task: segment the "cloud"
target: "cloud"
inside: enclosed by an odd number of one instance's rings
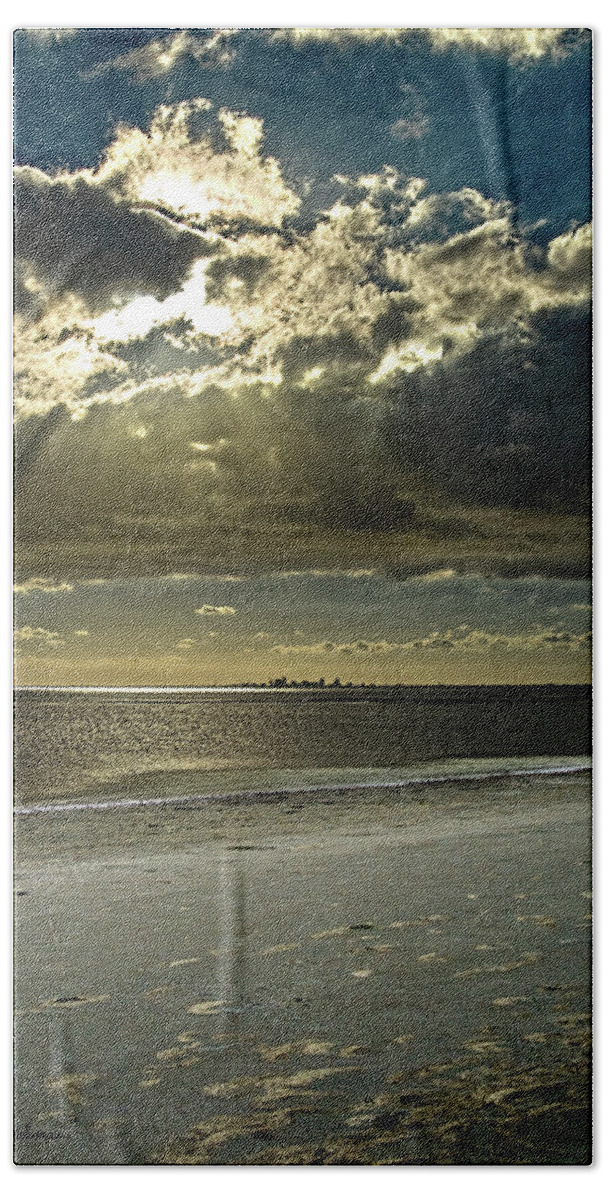
[[[65,640],[61,637],[59,633],[51,631],[43,627],[33,627],[29,625],[25,625],[15,630],[14,638],[17,646],[24,645],[32,652],[36,652],[40,650],[53,650],[65,645]]]
[[[123,54],[109,61],[101,63],[83,75],[87,80],[110,72],[125,71],[132,73],[140,83],[163,77],[189,57],[200,66],[209,68],[226,67],[232,63],[236,50],[229,44],[237,30],[216,30],[206,37],[183,29],[163,38],[155,39],[132,51]]]
[[[428,117],[422,114],[417,114],[411,117],[399,118],[391,127],[391,135],[399,141],[418,140],[424,136],[428,131],[430,123]]]
[[[18,417],[45,414],[61,404],[76,416],[84,413],[89,404],[126,402],[133,395],[134,389],[127,364],[108,349],[102,348],[86,329],[87,311],[74,297],[57,305],[34,324],[17,319],[14,328],[15,369],[14,374],[15,408]]]
[[[79,416],[92,404],[126,402],[136,396],[139,387],[125,352],[116,352],[120,341],[140,340],[160,326],[165,359],[171,344],[188,354],[200,340],[220,336],[231,324],[229,307],[204,304],[206,262],[212,246],[224,245],[213,224],[274,228],[298,209],[300,201],[283,180],[276,160],[262,155],[262,121],[224,108],[213,118],[208,100],[197,99],[158,108],[147,131],[120,126],[99,167],[50,175],[28,166],[16,169],[17,300],[20,311],[16,321],[16,401],[18,414],[45,412],[61,402]],[[156,358],[155,373],[162,378],[162,367]],[[202,236],[203,225],[212,238]]]
[[[441,194],[390,166],[369,175],[335,178],[339,198],[325,210],[302,218],[299,198],[276,159],[264,155],[262,121],[255,115],[219,109],[203,98],[158,107],[147,129],[120,126],[97,168],[48,175],[25,167],[19,171],[18,257],[21,264],[22,308],[16,323],[17,466],[24,570],[42,578],[48,568],[47,544],[55,547],[54,571],[166,574],[168,562],[187,573],[241,574],[243,570],[376,569],[386,563],[411,573],[445,569],[584,570],[587,556],[584,527],[563,516],[586,507],[589,450],[586,427],[590,227],[562,230],[546,244],[520,226],[510,205],[469,187]]]
[[[195,639],[191,638],[184,638],[175,643],[175,649],[182,651],[189,651],[193,649],[197,644]]]
[[[203,334],[210,337],[218,337],[228,331],[232,323],[231,311],[225,306],[210,305],[205,303],[205,279],[206,263],[203,258],[195,263],[181,289],[160,301],[149,295],[141,296],[124,305],[106,312],[91,324],[97,338],[102,341],[127,343],[132,340],[143,339],[154,327],[175,325],[182,319],[187,322],[195,335]],[[200,444],[190,443],[196,449],[201,449]]]
[[[547,263],[556,281],[563,280],[566,290],[577,286],[586,292],[590,280],[592,245],[592,226],[588,224],[574,229],[553,239],[549,244],[547,251]]]
[[[223,573],[203,574],[196,572],[173,572],[159,578],[159,582],[163,583],[165,582],[182,584],[183,583],[195,580],[199,581],[205,579],[214,582],[218,582],[239,583],[245,581],[245,576],[232,573]]]
[[[312,568],[305,570],[296,570],[280,571],[275,573],[276,577],[281,579],[300,578],[306,579],[313,578],[334,578],[338,579],[342,578],[355,579],[368,578],[376,576],[378,572],[375,568],[357,567],[352,568]]]
[[[589,296],[589,231],[585,228],[549,244],[544,269],[533,269],[527,264],[523,240],[516,233],[509,204],[491,201],[469,188],[447,196],[423,195],[423,182],[404,179],[387,167],[382,174],[344,182],[347,195],[331,209],[306,238],[282,247],[279,237],[240,239],[240,250],[261,254],[273,267],[261,275],[249,305],[245,295],[223,344],[236,346],[248,336],[251,346],[241,364],[248,371],[273,362],[282,376],[297,364],[302,378],[320,369],[319,382],[328,387],[337,369],[368,367],[367,379],[374,384],[394,373],[424,370],[439,361],[467,354],[486,333],[506,332],[516,337],[524,323],[538,311],[585,303]],[[216,300],[230,305],[228,279],[215,293]],[[458,231],[442,237],[448,221]]]
[[[221,605],[217,606],[206,604],[196,610],[196,613],[203,616],[232,616],[236,614],[236,610],[234,607],[227,605]]]
[[[405,45],[411,40],[428,44],[431,50],[444,51],[450,48],[459,48],[473,52],[483,52],[504,56],[512,63],[522,63],[546,58],[559,59],[572,51],[588,31],[578,29],[528,28],[355,28],[334,29],[327,28],[293,28],[273,31],[272,40],[287,41],[294,47],[303,47],[309,44],[326,43],[341,49],[348,49],[358,45],[384,44],[389,45]]]
[[[399,85],[399,90],[401,94],[401,116],[391,127],[390,131],[393,137],[400,141],[418,140],[424,136],[428,131],[430,124],[429,118],[425,113],[422,99],[417,90],[412,84],[402,81]]]
[[[56,582],[52,578],[38,577],[34,577],[14,585],[13,592],[26,595],[33,592],[50,593],[71,593],[74,589],[74,585],[67,582]]]
[[[590,632],[574,633],[560,628],[552,627],[538,630],[532,633],[510,634],[479,629],[470,629],[466,625],[443,631],[435,631],[423,638],[415,639],[403,645],[406,650],[459,650],[482,651],[489,649],[497,649],[509,651],[525,651],[546,650],[558,648],[576,651],[589,649],[591,638]]]
[[[394,168],[354,179],[340,177],[344,195],[304,233],[283,225],[297,214],[300,200],[284,181],[277,161],[261,156],[262,121],[223,109],[212,119],[209,102],[199,99],[157,109],[147,133],[135,128],[119,128],[99,168],[50,177],[26,167],[19,170],[17,241],[26,318],[17,324],[17,404],[22,413],[45,411],[62,401],[78,415],[94,404],[133,401],[155,389],[177,388],[194,395],[214,386],[232,391],[258,383],[279,388],[285,381],[321,398],[338,387],[368,388],[463,357],[489,334],[518,339],[536,313],[587,303],[589,296],[590,229],[586,226],[558,236],[533,264],[510,207],[469,188],[443,195],[427,193],[424,180],[403,178]],[[152,360],[140,366],[129,346],[144,347],[148,338]],[[162,370],[173,354],[181,369]]]
[[[39,626],[24,625],[15,629],[14,634],[15,645],[17,650],[35,654],[64,647],[73,638],[81,640],[90,637],[89,631],[83,627],[68,633],[61,634]]]
[[[174,293],[185,280],[194,261],[205,253],[206,243],[197,232],[178,227],[150,210],[134,207],[130,199],[111,192],[93,172],[63,172],[53,177],[35,168],[24,166],[15,170],[15,227],[18,276],[17,304],[31,318],[57,299],[74,293],[82,298],[93,313],[107,309],[114,298],[128,299],[146,293],[160,300]]]
[[[39,43],[58,44],[73,38],[78,34],[79,28],[28,28],[15,31],[20,37],[24,36],[28,39],[35,43]]]
[[[425,32],[434,50],[443,50],[453,47],[504,55],[513,63],[521,63],[527,60],[538,60],[543,58],[558,59],[569,53],[585,35],[587,31],[576,29],[538,28],[434,28]]]
[[[422,575],[409,577],[408,582],[427,585],[433,585],[437,583],[449,582],[465,578],[460,575],[451,567],[428,572]],[[467,578],[478,578],[475,576],[467,576]]]
[[[295,46],[303,46],[310,43],[325,43],[343,47],[359,44],[370,45],[383,42],[389,44],[398,43],[412,31],[398,28],[339,28],[292,27],[272,31],[271,40],[276,41],[286,41]]]
[[[112,196],[153,211],[173,216],[176,221],[208,226],[218,217],[223,221],[247,221],[265,226],[279,226],[285,217],[298,211],[300,200],[284,181],[276,160],[262,154],[263,122],[259,118],[221,108],[214,119],[210,114],[213,106],[208,99],[196,98],[171,105],[161,105],[153,115],[148,133],[135,127],[119,126],[97,171],[82,171],[80,176],[105,187]]]
[[[559,628],[542,629],[532,633],[510,634],[470,628],[466,625],[440,631],[436,630],[425,636],[404,641],[393,641],[382,638],[372,639],[361,637],[344,642],[336,642],[329,639],[310,644],[298,643],[292,645],[274,644],[272,651],[280,654],[313,657],[321,655],[397,655],[415,652],[463,651],[475,653],[496,650],[511,652],[529,652],[558,649],[572,651],[588,651],[591,641],[589,632],[575,633]]]
[[[52,176],[34,167],[17,167],[15,173],[16,240],[18,276],[17,300],[21,309],[31,319],[48,312],[58,299],[76,295],[94,314],[142,297],[162,302],[175,295],[190,276],[194,264],[219,248],[214,222],[276,227],[299,209],[300,199],[284,182],[276,160],[262,155],[263,124],[259,119],[222,108],[214,117],[210,101],[200,98],[157,109],[147,131],[120,125],[98,168],[59,172]],[[189,319],[197,307],[194,293]],[[118,328],[108,337],[121,338]],[[202,226],[210,231],[209,238],[202,235]],[[167,311],[167,322],[178,314]]]
[[[536,312],[585,303],[590,293],[589,227],[584,227],[568,237],[574,248],[560,237],[549,243],[545,268],[535,272],[527,266],[523,244],[514,235],[511,214],[497,203],[493,213],[466,232],[459,232],[439,242],[423,241],[413,247],[388,248],[385,252],[385,266],[389,278],[404,285],[415,314],[411,322],[411,336],[392,345],[369,378],[373,383],[399,370],[409,373],[434,362],[468,352],[486,333],[516,331],[518,323],[527,323]],[[422,198],[414,207],[409,219],[414,226],[432,221],[436,214],[436,197]],[[485,206],[484,199],[463,188],[462,203],[477,205],[481,215]]]

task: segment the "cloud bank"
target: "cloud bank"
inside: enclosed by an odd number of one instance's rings
[[[265,153],[263,120],[197,98],[157,107],[147,129],[122,124],[96,167],[50,174],[30,167],[17,168],[16,408],[18,417],[17,470],[23,472],[22,532],[36,546],[31,565],[44,544],[71,544],[78,560],[113,557],[120,539],[120,571],[173,562],[175,569],[222,568],[221,551],[238,571],[245,546],[256,544],[266,566],[310,567],[306,538],[327,531],[327,554],[347,570],[345,544],[354,537],[361,566],[361,540],[372,534],[401,540],[366,551],[421,570],[496,557],[496,511],[512,511],[502,526],[503,562],[535,567],[526,550],[539,511],[554,511],[553,533],[535,559],[567,561],[585,558],[584,532],[570,524],[586,507],[589,449],[584,415],[589,366],[585,348],[590,288],[591,227],[575,225],[547,239],[520,227],[512,206],[469,187],[441,194],[389,165],[369,175],[335,177],[339,198],[323,211],[302,217],[302,198],[276,158]]]

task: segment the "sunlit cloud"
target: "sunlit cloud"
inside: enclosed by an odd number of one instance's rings
[[[160,301],[151,296],[141,296],[120,308],[113,309],[92,321],[91,326],[96,337],[101,341],[116,341],[123,342],[144,337],[156,326],[170,324],[182,318],[191,325],[195,333],[210,336],[219,336],[227,332],[233,322],[229,308],[205,303],[205,273],[207,264],[205,260],[201,260],[193,265],[189,278],[179,291]]]
[[[145,82],[162,77],[186,59],[191,58],[204,68],[228,67],[234,59],[235,51],[230,43],[237,30],[217,30],[206,36],[185,30],[181,30],[162,38],[157,38],[134,50],[102,63],[84,74],[84,78],[92,78],[112,72],[125,71],[133,74],[138,81]]]
[[[195,639],[188,637],[189,638],[184,638],[175,643],[175,649],[186,652],[187,651],[191,651],[197,644]]]
[[[204,616],[233,616],[237,613],[234,607],[227,605],[215,605],[205,604],[196,610],[196,614]]]
[[[426,636],[404,641],[392,641],[384,638],[372,639],[362,637],[343,642],[329,639],[313,643],[275,644],[272,648],[273,652],[289,656],[318,657],[325,655],[357,655],[366,656],[403,654],[413,652],[446,652],[457,651],[479,653],[495,650],[515,652],[549,651],[553,650],[584,651],[589,649],[591,635],[587,632],[577,633],[554,627],[532,633],[512,634],[475,629],[463,626],[434,631]]]
[[[225,219],[246,218],[268,225],[279,225],[284,217],[297,212],[301,201],[283,180],[277,160],[262,155],[263,124],[259,118],[222,109],[216,114],[225,138],[225,149],[215,150],[208,132],[204,128],[199,136],[192,133],[193,121],[212,110],[211,102],[202,97],[172,105],[162,105],[156,110],[147,133],[134,127],[119,127],[97,171],[82,171],[80,175],[135,203],[146,202],[187,220],[203,223],[215,214]]]
[[[40,649],[45,650],[53,650],[65,645],[65,641],[59,633],[47,629],[43,627],[33,627],[29,625],[25,625],[15,630],[14,636],[17,647],[22,644],[29,650],[35,652]]]
[[[433,28],[425,32],[433,49],[442,50],[451,47],[460,47],[467,50],[477,50],[506,55],[510,61],[517,62],[547,58],[559,58],[571,51],[586,31],[554,28],[538,28]]]
[[[37,28],[31,27],[25,29],[19,30],[19,35],[24,35],[30,40],[35,43],[54,45],[74,39],[79,32],[79,28]]]
[[[510,205],[469,188],[446,194],[429,193],[423,179],[404,177],[392,167],[359,178],[338,177],[344,195],[303,234],[287,237],[279,226],[298,211],[300,200],[284,180],[278,162],[262,155],[263,124],[260,119],[222,109],[212,118],[209,101],[198,99],[156,109],[148,134],[137,128],[120,128],[96,171],[62,172],[51,181],[41,173],[19,176],[38,193],[86,187],[84,199],[107,195],[125,211],[156,213],[159,245],[163,247],[167,211],[189,226],[208,223],[213,241],[187,266],[183,260],[179,287],[165,286],[164,296],[142,292],[89,315],[89,297],[72,292],[59,298],[36,275],[45,268],[32,262],[22,278],[41,310],[39,317],[18,318],[16,329],[16,398],[19,413],[45,412],[62,403],[80,417],[92,404],[125,404],[168,388],[188,396],[216,386],[229,391],[260,384],[280,388],[300,355],[297,385],[313,395],[326,386],[358,386],[363,375],[373,393],[398,377],[430,371],[439,363],[468,355],[485,335],[500,332],[516,342],[535,313],[589,302],[591,234],[589,225],[572,229],[550,241],[542,262],[530,263]],[[144,379],[135,379],[128,348],[158,333],[163,337]],[[202,115],[222,128],[226,146],[218,150],[207,131],[194,135],[191,121]],[[181,366],[166,373],[162,347],[181,353]]]
[[[321,28],[295,28],[274,31],[273,40],[287,40],[295,47],[318,43],[324,43],[344,49],[359,45],[385,44],[390,45],[406,45],[411,39],[428,44],[432,50],[443,51],[452,48],[503,55],[515,64],[544,58],[555,59],[567,55],[583,37],[586,31],[551,28],[347,28],[340,29]]]
[[[312,579],[333,578],[356,579],[370,578],[376,576],[378,572],[375,568],[356,567],[354,568],[312,568],[305,570],[291,570],[275,572],[275,577],[283,579],[314,578]]]
[[[462,579],[453,568],[445,568],[434,571],[431,571],[421,575],[409,577],[408,582],[420,584],[427,584],[431,585],[441,583]]]
[[[75,589],[73,584],[65,581],[57,582],[53,579],[44,577],[34,577],[19,583],[15,584],[13,589],[15,593],[26,595],[33,593],[42,593],[46,594],[61,593],[71,593]]]

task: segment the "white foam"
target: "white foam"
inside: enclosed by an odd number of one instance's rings
[[[397,778],[382,778],[378,771],[374,771],[374,778],[344,778],[336,782],[304,783],[279,783],[274,787],[155,797],[113,797],[81,799],[52,804],[38,804],[15,807],[14,812],[19,815],[63,813],[72,811],[138,808],[153,806],[181,806],[264,799],[287,795],[293,796],[326,793],[342,793],[373,789],[396,790],[415,786],[461,782],[488,781],[493,779],[559,775],[587,772],[591,769],[591,759],[549,760],[542,764],[537,760],[519,760],[520,765],[515,765],[514,760],[478,760],[478,769],[472,768],[470,760],[450,764],[445,770],[437,771],[438,764],[434,764],[435,774],[420,768],[411,772],[405,771]]]

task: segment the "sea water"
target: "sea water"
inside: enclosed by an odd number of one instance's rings
[[[320,789],[347,793],[357,787],[399,787],[414,782],[526,772],[567,771],[587,766],[590,747],[590,694],[586,687],[436,687],[318,688],[234,688],[17,688],[15,700],[16,806],[29,808],[68,803],[153,802],[222,796],[229,800],[294,791],[312,795]]]

